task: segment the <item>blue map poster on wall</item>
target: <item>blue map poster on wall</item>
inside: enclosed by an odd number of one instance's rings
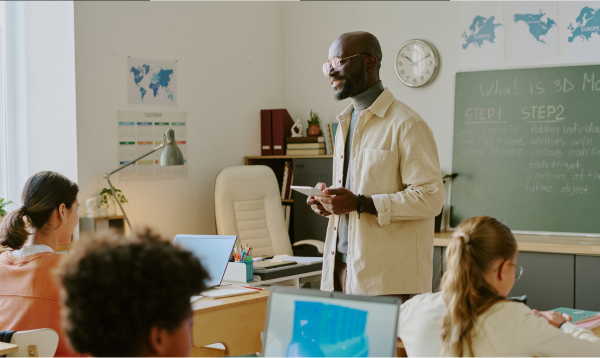
[[[145,105],[177,107],[177,62],[148,60],[136,59],[129,57],[127,63],[128,105]]]
[[[569,60],[574,61],[596,61],[600,60],[600,2],[577,2],[566,4],[566,26],[564,26],[567,32],[567,47]]]
[[[512,34],[512,48],[511,57],[513,63],[553,63],[558,61],[558,12],[556,2],[544,2],[537,1],[533,2],[511,2],[510,26]]]
[[[502,3],[491,2],[489,3],[468,3],[461,4],[460,23],[460,46],[463,67],[475,67],[479,66],[504,64],[504,28],[503,7]]]

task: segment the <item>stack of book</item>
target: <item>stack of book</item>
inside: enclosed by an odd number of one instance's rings
[[[287,199],[291,199],[292,193],[291,186],[293,182],[293,175],[292,170],[293,168],[292,161],[286,161],[285,164],[283,177],[281,191],[281,199],[285,200]],[[288,230],[289,230],[291,211],[291,205],[282,204],[284,216]]]
[[[600,312],[594,311],[587,311],[575,309],[561,307],[553,310],[563,314],[569,314],[572,318],[572,322],[578,326],[586,328],[590,330],[600,326]]]
[[[325,142],[325,138],[321,136],[322,137],[288,137],[286,140],[286,155],[292,156],[297,155],[326,155]]]
[[[337,132],[338,123],[327,123],[326,126],[326,132],[329,145],[329,153],[327,154],[333,154],[335,138],[336,130]]]

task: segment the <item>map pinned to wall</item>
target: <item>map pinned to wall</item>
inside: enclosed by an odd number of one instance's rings
[[[493,3],[467,3],[461,4],[460,30],[461,38],[462,65],[466,67],[500,64],[504,64],[504,30],[503,7],[502,3],[491,2]]]
[[[566,45],[570,61],[596,61],[600,60],[600,2],[574,2],[565,4],[566,8],[566,21],[567,41]]]
[[[147,105],[177,107],[177,61],[172,62],[135,59],[129,57],[127,65],[128,101],[128,105]]]
[[[558,61],[558,31],[557,22],[558,14],[556,2],[512,2],[511,7],[512,51],[512,63],[550,63]]]

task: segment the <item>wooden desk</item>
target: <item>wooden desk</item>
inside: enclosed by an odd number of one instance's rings
[[[56,252],[67,251],[73,249],[76,244],[76,241],[72,241],[67,243],[58,245],[57,248]],[[10,250],[8,247],[4,246],[0,246],[0,253]]]
[[[18,351],[18,347],[17,345],[8,343],[0,342],[0,356],[13,353]]]
[[[550,253],[572,254],[581,255],[600,255],[600,237],[564,236],[542,235],[536,235],[514,234],[515,238],[518,244],[519,251]],[[447,231],[434,234],[434,246],[447,247],[450,241],[453,232]]]
[[[225,346],[225,355],[241,355],[262,352],[262,342],[259,334],[265,330],[267,303],[270,292],[266,290],[257,293],[219,299],[204,298],[192,304],[193,315],[192,338],[192,348],[189,356],[211,356],[220,355],[217,350],[202,347],[211,344],[220,343]]]

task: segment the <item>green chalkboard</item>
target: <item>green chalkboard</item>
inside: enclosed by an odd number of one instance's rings
[[[491,215],[515,230],[551,232],[600,234],[600,65],[579,66],[518,69],[457,73],[456,78],[455,108],[453,142],[453,171],[459,175],[452,182],[451,203],[452,207],[451,226],[455,227],[464,219],[479,215]]]

